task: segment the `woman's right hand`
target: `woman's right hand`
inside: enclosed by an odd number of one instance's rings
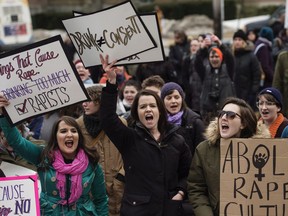
[[[2,111],[2,107],[8,106],[10,104],[8,100],[4,97],[3,93],[0,93],[0,114],[4,113]]]
[[[118,61],[116,60],[115,60],[109,64],[109,56],[107,55],[106,54],[105,59],[102,54],[100,54],[100,58],[103,70],[104,70],[107,75],[107,77],[108,81],[112,84],[116,84],[116,75],[117,77],[116,71],[116,67],[114,67],[114,64]]]

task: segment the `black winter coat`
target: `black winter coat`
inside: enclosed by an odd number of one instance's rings
[[[236,96],[244,100],[250,104],[255,110],[256,107],[255,102],[260,86],[260,80],[261,74],[260,69],[260,65],[257,58],[251,50],[248,50],[243,49],[239,50],[235,50],[235,68],[234,81]]]
[[[124,216],[176,216],[182,214],[182,201],[174,201],[170,199],[180,190],[186,191],[186,181],[191,161],[191,154],[188,146],[185,142],[183,137],[176,133],[177,127],[172,126],[167,129],[167,134],[159,144],[139,121],[134,128],[126,127],[118,117],[116,113],[117,91],[117,87],[107,82],[107,87],[103,88],[100,111],[100,115],[103,129],[108,136],[120,152],[123,159],[125,171],[125,186],[120,214]]]
[[[203,135],[205,127],[205,126],[200,116],[200,115],[188,108],[185,108],[182,117],[182,121],[181,126],[177,131],[177,133],[183,136],[190,149],[192,155],[193,157],[196,148],[198,144],[204,140],[204,135]]]

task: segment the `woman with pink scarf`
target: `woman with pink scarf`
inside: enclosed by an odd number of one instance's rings
[[[42,189],[40,197],[41,211],[41,215],[51,215],[80,216],[85,215],[104,216],[108,216],[108,202],[102,169],[98,164],[99,156],[97,153],[86,149],[84,145],[82,133],[74,118],[66,116],[62,117],[54,124],[49,142],[45,148],[36,145],[22,137],[16,127],[11,127],[6,119],[2,114],[2,107],[9,106],[9,101],[0,93],[0,126],[4,133],[7,140],[16,152],[28,161],[36,165]]]

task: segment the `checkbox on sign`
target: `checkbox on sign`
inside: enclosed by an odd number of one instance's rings
[[[19,115],[22,115],[28,112],[28,109],[26,107],[27,100],[25,99],[23,103],[18,104],[14,106],[17,111]]]

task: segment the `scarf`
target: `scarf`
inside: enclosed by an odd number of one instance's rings
[[[176,125],[180,126],[182,122],[182,116],[184,112],[185,111],[179,111],[178,113],[173,115],[169,114],[168,115],[168,122],[172,123]]]
[[[278,116],[274,122],[270,125],[269,130],[272,138],[275,138],[275,136],[279,127],[282,123],[284,121],[284,117],[282,113],[279,113]]]
[[[58,150],[54,151],[55,160],[52,164],[56,171],[56,176],[57,182],[56,186],[59,191],[60,196],[62,199],[59,204],[65,205],[67,204],[67,200],[65,200],[66,191],[66,174],[70,174],[71,175],[71,179],[70,196],[68,200],[68,204],[74,203],[78,200],[82,193],[82,174],[86,169],[88,165],[89,162],[88,157],[85,153],[83,149],[80,149],[76,156],[76,157],[71,164],[66,164],[62,155],[60,151]]]
[[[99,112],[96,113],[92,115],[85,115],[84,113],[83,118],[84,124],[86,128],[87,131],[91,137],[95,138],[102,130],[101,126],[100,128]]]

